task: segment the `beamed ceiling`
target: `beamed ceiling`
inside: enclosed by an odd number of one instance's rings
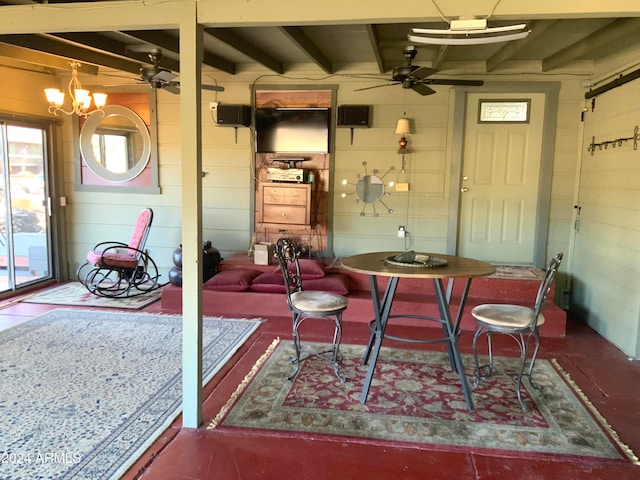
[[[407,37],[412,27],[447,29],[447,23],[443,20],[434,22],[355,24],[345,25],[292,25],[224,28],[208,27],[204,29],[204,65],[231,75],[259,67],[269,73],[285,75],[303,64],[311,65],[320,74],[340,73],[356,67],[363,72],[380,75],[405,62],[401,51],[408,43]],[[532,32],[527,38],[511,42],[472,46],[444,46],[415,44],[419,52],[413,64],[436,68],[441,76],[467,74],[499,75],[505,72],[533,73],[538,74],[575,73],[589,75],[597,60],[620,51],[637,43],[640,36],[640,18],[606,18],[518,19],[510,18],[508,22],[489,19],[490,26],[526,22]],[[85,73],[115,70],[136,78],[141,67],[151,65],[147,53],[151,48],[161,48],[164,57],[160,65],[179,73],[179,43],[177,30],[17,34],[0,35],[0,62],[6,57],[51,69],[68,70],[71,59],[81,62]],[[71,3],[54,0],[35,2],[27,0],[0,1],[0,6],[35,3]]]

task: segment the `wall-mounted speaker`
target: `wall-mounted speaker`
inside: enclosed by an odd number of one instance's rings
[[[343,105],[338,107],[337,127],[359,128],[358,127],[368,128],[370,123],[370,106],[366,105]]]
[[[251,110],[249,105],[231,105],[219,104],[217,107],[217,119],[216,123],[221,126],[229,126],[238,127],[251,125]]]

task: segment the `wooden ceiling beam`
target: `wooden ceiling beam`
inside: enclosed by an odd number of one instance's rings
[[[71,70],[71,63],[69,59],[9,44],[0,44],[0,56],[10,58],[41,67],[63,70]],[[99,70],[97,66],[88,64],[82,64],[77,70],[85,74],[96,75]]]
[[[51,35],[10,34],[0,36],[0,42],[70,59],[76,60],[81,63],[87,63],[95,65],[107,67],[131,73],[139,73],[141,65],[128,60],[85,48],[77,45],[55,39]]]
[[[279,74],[284,74],[284,64],[259,48],[255,45],[249,42],[228,28],[205,28],[204,32],[221,41],[238,51],[251,58],[260,64]]]
[[[528,26],[531,32],[526,38],[519,40],[506,43],[502,48],[486,60],[486,71],[490,72],[494,70],[500,65],[506,61],[514,57],[515,54],[526,46],[542,36],[547,30],[557,22],[557,20],[551,21],[535,21],[529,24]]]
[[[381,51],[378,31],[376,25],[371,24],[367,24],[366,29],[370,45],[377,63],[378,67],[380,73],[384,73],[384,62]]]
[[[626,42],[637,42],[637,37],[640,26],[639,20],[635,18],[617,19],[605,27],[594,32],[583,39],[557,52],[542,60],[542,71],[547,72],[559,67],[579,58],[594,49],[598,49],[605,45],[609,45],[612,52],[621,48],[623,39]]]
[[[306,35],[301,27],[279,27],[282,32],[301,49],[304,51],[307,56],[323,70],[327,73],[333,73],[333,66],[331,62],[317,47]]]
[[[179,55],[179,39],[165,31],[158,31],[144,30],[142,31],[128,31],[122,32],[145,43],[151,44],[160,48],[174,53]],[[204,51],[203,56],[203,64],[212,67],[230,74],[235,74],[236,70],[236,64],[210,52]],[[179,62],[170,69],[179,73]]]

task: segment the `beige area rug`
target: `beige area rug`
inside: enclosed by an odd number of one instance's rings
[[[23,302],[69,306],[97,307],[139,310],[159,300],[161,296],[162,287],[156,289],[148,293],[133,297],[117,298],[107,298],[98,296],[91,293],[79,282],[69,282],[38,293],[31,297],[26,298]]]
[[[59,480],[117,480],[166,429],[182,411],[182,316],[78,309],[56,309],[17,326],[0,332],[0,368],[2,385],[0,391],[0,480],[54,479]],[[260,325],[261,320],[203,318],[202,382],[206,383],[222,368]]]

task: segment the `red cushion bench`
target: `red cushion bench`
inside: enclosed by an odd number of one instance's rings
[[[250,256],[237,254],[219,264],[220,272],[203,284],[203,314],[209,316],[246,317],[287,317],[291,315],[286,302],[282,277],[275,265],[254,265]],[[303,262],[303,284],[306,288],[345,294],[349,299],[349,306],[343,316],[343,321],[367,323],[374,317],[368,277],[332,267],[329,260],[312,260]],[[496,303],[496,298],[509,303],[519,300],[533,303],[539,283],[535,278],[526,282],[499,278],[488,277],[475,279],[472,283],[461,326],[464,331],[472,331],[475,324],[469,312],[475,306],[481,303]],[[438,314],[431,281],[419,281],[406,282],[400,281],[394,301],[394,314],[418,314],[434,316]],[[560,337],[565,335],[566,313],[549,299],[543,312],[547,320],[540,332],[543,337]],[[182,288],[169,284],[163,288],[161,300],[162,310],[168,313],[180,313],[182,309]],[[453,293],[452,303],[459,303],[460,290],[457,286]],[[403,324],[418,324],[420,320],[400,319]],[[387,279],[379,277],[379,289],[385,288]]]

